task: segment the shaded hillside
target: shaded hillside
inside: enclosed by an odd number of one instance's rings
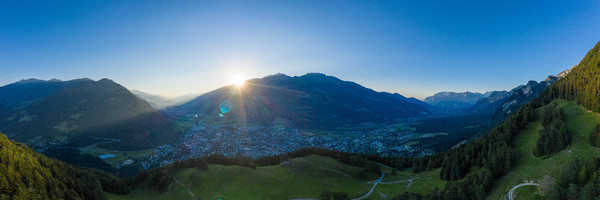
[[[153,107],[157,109],[163,109],[171,106],[175,106],[180,105],[189,101],[195,98],[198,95],[189,94],[176,97],[168,97],[157,95],[151,94],[144,92],[136,90],[131,90],[131,93],[150,104]]]
[[[508,116],[519,109],[523,104],[527,103],[536,98],[551,84],[558,80],[555,76],[549,76],[544,81],[538,82],[531,80],[525,85],[518,86],[509,91],[494,91],[486,98],[479,99],[471,109],[470,112],[493,114],[493,120],[502,121]]]
[[[272,124],[274,120],[282,121],[292,127],[309,128],[329,128],[349,124],[388,122],[399,118],[420,117],[427,116],[430,112],[413,99],[406,98],[400,95],[374,91],[353,82],[343,81],[335,77],[314,73],[310,73],[302,76],[291,77],[281,74],[269,76],[259,79],[248,80],[243,87],[229,86],[218,89],[203,95],[181,106],[191,113],[207,114],[211,116],[223,115],[224,119],[235,121],[243,121],[267,125]]]
[[[520,109],[522,105],[531,101],[538,97],[547,87],[558,80],[558,78],[554,76],[548,76],[548,78],[543,81],[539,82],[533,81],[529,81],[526,85],[518,87],[510,91],[511,95],[507,96],[503,101],[505,101],[497,108],[496,108],[493,116],[493,120],[498,121],[502,121],[511,114],[515,112]]]
[[[0,118],[9,117],[18,107],[29,104],[42,99],[65,88],[87,81],[92,81],[89,79],[79,79],[68,81],[62,81],[54,79],[49,81],[34,79],[26,79],[28,80],[23,80],[7,85],[0,87]]]
[[[169,106],[173,103],[166,98],[166,97],[155,95],[136,90],[131,90],[130,92],[139,98],[143,100],[149,104],[153,107],[157,109],[161,109]]]
[[[0,199],[104,199],[103,187],[107,190],[119,193],[127,192],[127,187],[113,175],[97,170],[87,169],[75,167],[53,159],[48,158],[38,153],[22,144],[11,141],[4,135],[0,133]]]
[[[169,124],[169,118],[132,94],[125,88],[111,80],[105,79],[94,81],[87,79],[76,80],[63,82],[55,81],[27,83],[17,83],[1,87],[5,95],[0,96],[4,103],[4,107],[11,108],[0,120],[0,125],[2,129],[9,137],[22,142],[28,142],[33,139],[47,141],[65,136],[69,138],[73,146],[86,145],[94,142],[93,137],[99,137],[120,139],[120,142],[109,144],[129,149],[146,148],[175,140],[178,136]]]

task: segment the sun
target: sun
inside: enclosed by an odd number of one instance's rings
[[[234,76],[233,76],[230,82],[230,84],[232,84],[238,87],[239,87],[243,86],[246,79],[244,76],[240,75],[236,75]]]

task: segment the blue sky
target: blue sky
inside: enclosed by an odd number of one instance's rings
[[[235,75],[256,78],[277,73],[300,75],[310,72],[319,72],[356,82],[378,91],[397,92],[406,96],[423,98],[439,91],[472,91],[507,90],[531,80],[541,81],[548,75],[557,73],[576,64],[600,39],[600,2],[592,0],[574,1],[324,1],[293,1],[278,0],[272,1],[0,1],[0,86],[28,78],[50,79],[55,78],[66,80],[84,77],[95,79],[110,78],[128,88],[169,96],[191,93],[203,93],[228,84]]]

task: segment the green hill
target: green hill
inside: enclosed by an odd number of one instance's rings
[[[318,198],[323,190],[327,190],[332,193],[343,192],[352,198],[364,195],[373,185],[373,181],[378,179],[378,174],[370,173],[364,178],[357,178],[361,168],[344,164],[333,158],[314,155],[310,155],[292,159],[288,167],[277,165],[252,168],[237,166],[209,165],[205,171],[197,168],[188,168],[176,171],[173,176],[174,181],[168,188],[166,192],[160,192],[150,189],[148,181],[127,195],[108,194],[108,199],[192,199],[200,197],[204,199],[282,199],[305,198]],[[415,174],[409,171],[401,171],[392,176],[392,169],[381,167],[385,174],[380,184],[376,186],[369,198],[374,199],[389,199],[407,190],[408,180],[413,179],[409,191],[425,194],[431,191],[436,187],[441,188],[445,183],[438,178],[440,171],[434,170]]]

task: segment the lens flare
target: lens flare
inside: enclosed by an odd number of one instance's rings
[[[221,117],[225,117],[225,114],[231,110],[233,106],[232,102],[228,100],[225,100],[221,102],[220,107],[220,111],[219,116]]]

